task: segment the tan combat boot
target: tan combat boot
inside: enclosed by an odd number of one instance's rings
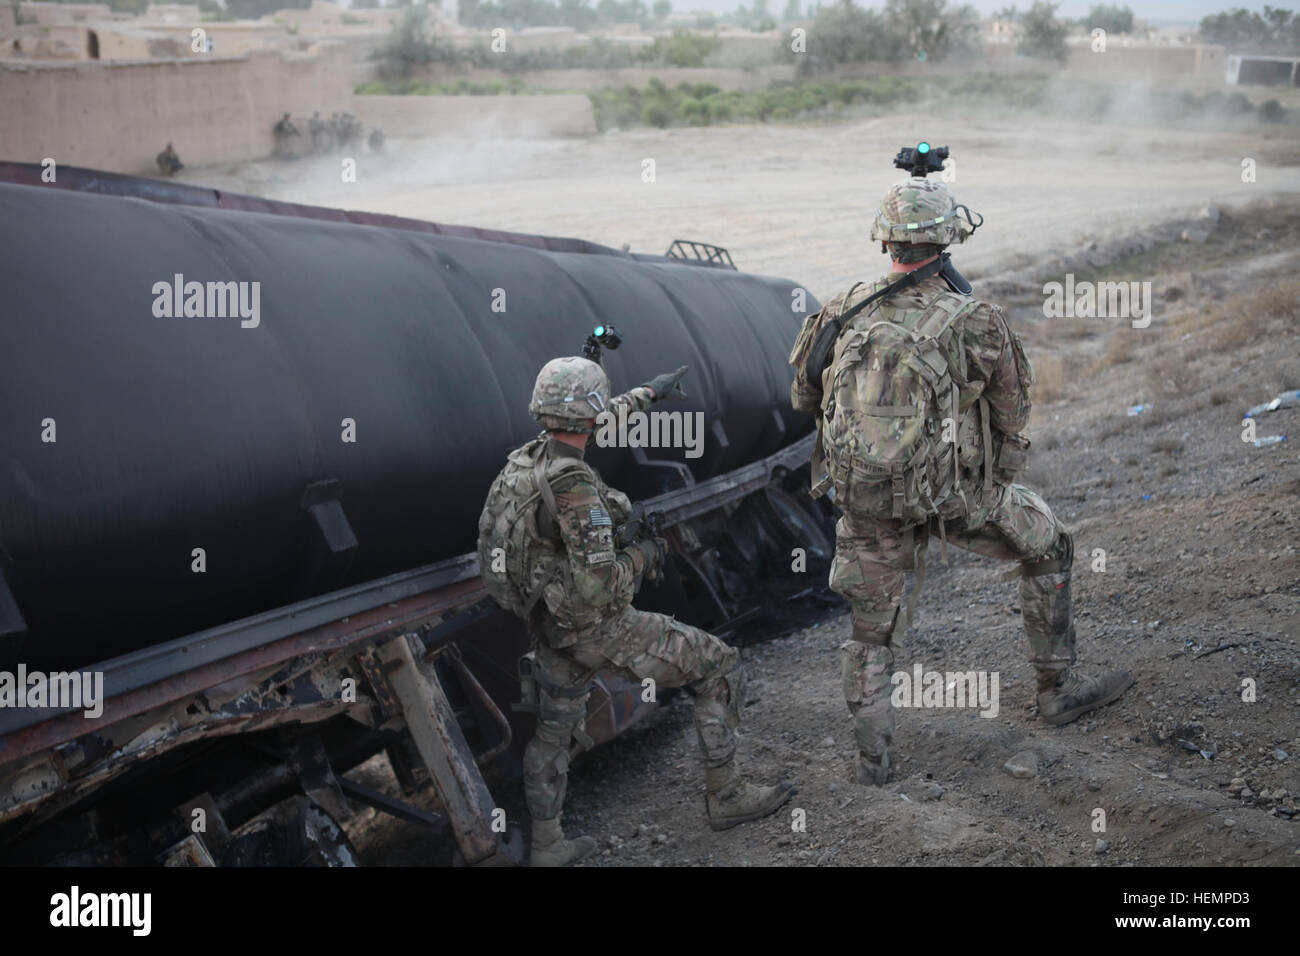
[[[557,867],[566,866],[581,860],[595,852],[597,843],[591,838],[583,835],[570,841],[564,837],[559,816],[549,820],[534,820],[530,856],[530,865],[534,867]]]
[[[771,814],[790,799],[797,791],[793,784],[785,781],[775,786],[757,786],[746,781],[737,773],[732,763],[722,767],[705,769],[707,794],[706,805],[710,825],[714,831],[721,831]]]
[[[882,786],[887,782],[890,770],[890,760],[888,750],[879,755],[865,753],[860,750],[854,772],[854,778],[857,783],[864,785]]]
[[[1105,670],[1094,676],[1080,674],[1073,666],[1061,670],[1040,670],[1038,674],[1038,688],[1037,701],[1039,717],[1048,724],[1056,726],[1071,722],[1087,712],[1113,702],[1132,684],[1133,678],[1128,672],[1121,670]]]

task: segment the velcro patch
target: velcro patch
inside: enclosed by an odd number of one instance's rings
[[[613,527],[612,516],[602,507],[590,507],[590,524],[594,527]]]

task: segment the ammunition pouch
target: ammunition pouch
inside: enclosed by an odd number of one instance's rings
[[[1000,439],[993,463],[993,475],[999,483],[1008,484],[1014,482],[1016,475],[1026,467],[1031,441],[1019,435],[999,435]]]
[[[519,712],[536,713],[538,709],[538,688],[536,674],[536,651],[529,651],[519,659],[517,669],[520,685],[520,701],[512,705],[512,710]]]

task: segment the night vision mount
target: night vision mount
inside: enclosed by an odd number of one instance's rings
[[[929,173],[942,172],[944,162],[949,158],[949,147],[934,147],[923,141],[915,147],[903,147],[894,159],[895,167],[909,171],[913,177],[924,177]]]
[[[622,344],[622,335],[613,325],[598,325],[587,338],[583,348],[583,356],[588,359],[599,364],[601,360],[603,347],[615,350]]]

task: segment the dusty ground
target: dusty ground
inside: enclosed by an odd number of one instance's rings
[[[1105,340],[1142,334],[1116,325],[1057,346],[1068,354],[1063,395],[1038,407],[1030,432],[1038,448],[1027,480],[1043,491],[1077,536],[1076,601],[1082,660],[1129,667],[1138,682],[1119,702],[1063,729],[1042,727],[1030,713],[1034,676],[1023,660],[1017,591],[993,562],[957,552],[950,571],[931,570],[916,627],[901,641],[898,669],[1000,671],[1002,711],[992,720],[968,711],[902,710],[893,782],[879,791],[850,784],[851,725],[839,692],[837,648],[849,631],[845,615],[748,651],[754,699],[746,711],[743,755],[758,777],[798,779],[801,791],[790,806],[806,810],[807,832],[795,833],[788,813],[729,833],[714,834],[706,827],[688,703],[668,709],[654,725],[611,744],[574,775],[571,823],[603,838],[605,865],[776,864],[1300,864],[1300,831],[1294,818],[1300,783],[1300,558],[1300,473],[1294,443],[1258,449],[1241,441],[1241,411],[1300,381],[1297,205],[1219,223],[1242,256],[1188,279],[1201,251],[1187,243],[1154,248],[1138,268],[1159,257],[1183,292],[1130,361],[1113,364]],[[1261,418],[1259,435],[1300,433],[1300,408]],[[1029,752],[1038,768],[1032,777],[1015,779],[1003,765]],[[1056,334],[1040,329],[1028,336],[1046,356]],[[1105,572],[1091,570],[1096,548],[1106,550]],[[1246,679],[1255,682],[1256,701],[1241,700]],[[1150,403],[1151,412],[1130,418],[1125,408]],[[1097,809],[1105,811],[1105,833],[1092,829]]]
[[[576,143],[478,144],[419,158],[411,146],[373,180],[342,188],[315,176],[245,187],[284,198],[487,226],[577,236],[657,252],[679,235],[727,244],[741,269],[796,277],[821,298],[880,269],[866,236],[877,195],[898,176],[887,164],[897,147],[924,134],[951,145],[959,161],[956,192],[989,223],[956,258],[984,296],[1006,303],[1039,371],[1029,483],[1043,492],[1076,534],[1075,594],[1082,660],[1127,666],[1138,682],[1119,702],[1063,729],[1045,728],[1032,716],[1033,672],[1024,662],[1015,584],[1001,578],[1006,567],[956,551],[944,570],[935,545],[918,622],[899,645],[898,668],[999,671],[1002,710],[991,720],[967,711],[915,709],[900,712],[893,780],[880,790],[850,784],[851,726],[839,688],[838,651],[849,625],[840,611],[807,630],[746,650],[751,686],[741,758],[759,779],[796,778],[807,830],[795,832],[790,812],[719,835],[707,829],[689,702],[679,699],[644,726],[591,754],[572,774],[566,821],[602,841],[593,865],[1130,864],[1300,864],[1300,825],[1294,818],[1300,787],[1300,466],[1300,407],[1261,417],[1258,435],[1289,434],[1289,443],[1259,449],[1240,440],[1242,411],[1300,383],[1300,172],[1295,134],[1276,130],[1210,135],[1203,131],[1116,126],[1088,129],[1061,120],[944,122],[893,116],[801,127],[737,127],[614,134]],[[1116,320],[1042,318],[1042,284],[1069,271],[1078,278],[1152,280],[1157,316],[1145,331]],[[352,830],[370,863],[414,862],[443,858],[413,827],[361,818]],[[657,183],[640,182],[641,158],[657,158]],[[1258,160],[1257,183],[1240,182],[1244,157]],[[522,812],[518,794],[500,795],[513,819]],[[1004,767],[1012,759],[1035,766],[1014,778]],[[1254,682],[1255,702],[1243,701],[1243,682]],[[1105,550],[1105,571],[1094,569],[1095,548]]]
[[[299,202],[382,212],[442,222],[583,238],[639,252],[662,253],[676,237],[725,245],[741,270],[794,278],[824,299],[888,262],[869,241],[870,221],[881,193],[902,176],[891,163],[898,148],[927,137],[950,146],[957,165],[953,187],[960,201],[986,216],[987,224],[959,254],[963,270],[972,278],[996,274],[1050,252],[1076,248],[1079,236],[1094,230],[1117,236],[1175,211],[1190,212],[1209,201],[1225,205],[1279,192],[1300,191],[1300,147],[1289,127],[1263,126],[1226,134],[1184,128],[1084,124],[1053,118],[975,120],[918,115],[856,116],[841,122],[613,132],[582,140],[446,142],[395,142],[389,156],[359,158],[357,183],[341,183],[336,158],[187,171],[194,182]],[[1242,158],[1257,160],[1257,182],[1241,183]],[[654,160],[655,182],[642,182],[643,161]]]

